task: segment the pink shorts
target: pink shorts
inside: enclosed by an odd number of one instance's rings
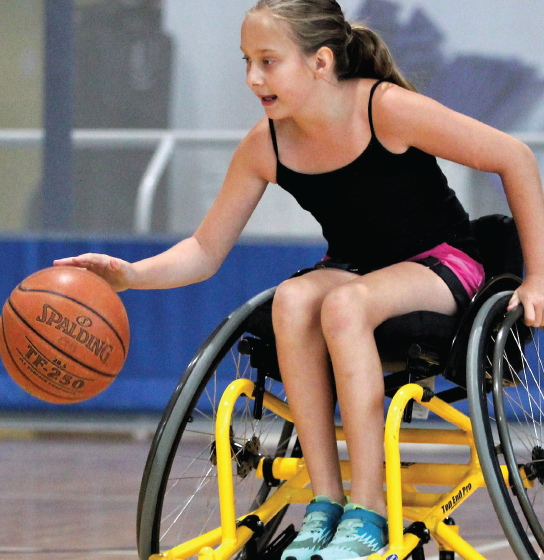
[[[453,247],[446,243],[443,243],[430,250],[415,256],[407,260],[407,262],[420,261],[428,257],[434,257],[453,272],[465,289],[470,299],[476,294],[485,281],[485,273],[482,265],[460,250]]]

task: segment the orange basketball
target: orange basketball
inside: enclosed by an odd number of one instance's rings
[[[124,364],[129,346],[130,333],[127,314],[121,299],[105,280],[88,270],[70,267],[53,267],[36,272],[21,282],[13,291],[4,305],[1,319],[0,354],[4,365],[11,377],[28,393],[43,400],[54,403],[74,403],[88,399],[98,394],[111,384]]]

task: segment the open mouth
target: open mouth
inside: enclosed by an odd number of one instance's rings
[[[261,99],[262,103],[266,106],[273,104],[277,98],[277,96],[275,95],[271,95],[269,96],[262,96]]]

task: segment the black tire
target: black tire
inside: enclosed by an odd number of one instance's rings
[[[544,474],[541,466],[544,462],[543,440],[544,434],[544,377],[544,356],[540,353],[542,331],[527,328],[521,320],[523,310],[505,311],[513,292],[502,292],[490,298],[482,307],[475,320],[467,352],[467,385],[470,414],[477,451],[488,490],[500,523],[513,551],[519,559],[537,559],[542,557],[542,549],[537,540],[542,538],[542,522],[544,518],[544,494],[543,490]],[[533,478],[534,487],[525,491],[523,485],[526,469]],[[505,482],[500,465],[508,465],[510,490]]]
[[[274,288],[257,296],[239,308],[220,324],[201,347],[184,374],[163,415],[149,453],[140,489],[137,522],[139,559],[146,560],[153,554],[160,553],[210,530],[220,526],[216,470],[211,459],[214,444],[215,410],[225,387],[235,379],[241,377],[254,379],[254,371],[249,362],[249,358],[237,353],[237,343],[245,331],[247,320],[255,308],[272,297]],[[292,425],[264,409],[261,421],[253,420],[251,399],[239,398],[232,416],[232,441],[243,446],[256,436],[260,446],[259,453],[268,456],[284,455],[290,447],[280,439],[287,436],[291,441]],[[263,502],[271,489],[251,472],[246,476],[238,476],[234,468],[234,479],[237,516],[247,513]],[[280,523],[284,512],[267,524],[264,535],[255,543],[259,552],[267,545]],[[267,379],[267,389],[278,396],[283,397],[282,384]],[[238,557],[244,558],[244,550]]]

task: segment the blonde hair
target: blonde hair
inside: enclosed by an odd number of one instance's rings
[[[403,77],[395,63],[387,46],[377,34],[361,23],[350,24],[346,21],[341,8],[335,0],[259,0],[249,12],[267,9],[276,18],[285,22],[288,26],[292,40],[298,45],[302,52],[308,55],[316,52],[322,47],[330,47],[335,59],[335,72],[339,80],[346,80],[354,78],[370,78],[383,79],[409,90],[417,91],[413,84]]]

